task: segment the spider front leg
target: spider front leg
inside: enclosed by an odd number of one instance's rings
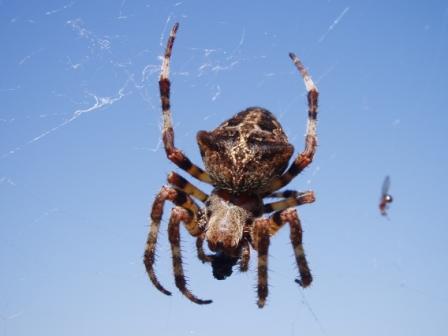
[[[161,101],[163,117],[163,126],[162,137],[167,157],[179,167],[201,181],[208,183],[212,183],[209,175],[203,170],[191,162],[182,151],[175,147],[174,142],[174,131],[172,125],[170,105],[170,86],[171,84],[169,79],[170,61],[172,50],[179,24],[177,22],[171,30],[165,51],[159,82],[159,85]]]
[[[181,191],[168,186],[164,186],[157,195],[152,206],[150,217],[151,217],[151,224],[144,254],[144,263],[148,274],[151,281],[158,290],[167,295],[171,295],[171,293],[162,286],[158,280],[154,270],[155,257],[155,253],[160,224],[163,213],[163,208],[166,201],[168,200],[188,211],[192,214],[191,220],[185,221],[188,232],[193,236],[197,236],[201,234],[201,230],[197,224],[196,219],[199,215],[200,210],[199,208],[188,195]]]
[[[308,72],[295,54],[291,53],[289,55],[294,64],[301,74],[304,80],[307,91],[308,109],[308,118],[304,149],[298,156],[287,171],[282,175],[274,179],[270,184],[263,196],[271,195],[270,194],[286,185],[312,162],[317,146],[317,136],[316,132],[318,101],[318,91]]]

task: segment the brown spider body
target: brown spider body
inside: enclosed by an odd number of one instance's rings
[[[206,171],[191,162],[185,154],[174,145],[174,132],[171,119],[170,98],[169,63],[178,25],[174,24],[168,40],[159,82],[163,116],[163,126],[162,137],[167,158],[194,177],[214,187],[209,196],[174,171],[168,175],[168,185],[163,186],[154,201],[151,212],[151,224],[144,255],[144,263],[150,279],[156,288],[164,294],[171,295],[158,281],[154,268],[156,245],[165,202],[170,200],[175,206],[171,212],[168,225],[168,235],[171,248],[173,268],[176,287],[191,301],[200,304],[207,304],[213,301],[199,299],[188,289],[183,269],[180,242],[180,224],[184,225],[190,235],[196,238],[197,256],[202,262],[211,264],[215,278],[224,279],[232,273],[232,269],[238,262],[240,271],[248,271],[251,248],[258,252],[257,270],[258,276],[257,294],[257,303],[260,308],[264,306],[268,293],[268,251],[271,237],[287,223],[290,228],[290,237],[300,277],[296,282],[305,288],[311,284],[312,278],[302,245],[302,226],[295,206],[315,202],[313,191],[301,192],[292,190],[278,191],[287,184],[312,162],[317,145],[316,128],[318,91],[305,68],[296,56],[290,52],[290,57],[304,79],[308,95],[308,121],[304,150],[288,165],[294,150],[281,126],[272,113],[260,107],[248,108],[224,122],[211,132],[201,131],[197,133],[197,140]],[[264,203],[265,197],[280,198],[278,202]],[[213,254],[207,254],[202,247],[205,240]],[[194,199],[204,203],[203,207],[198,206]]]
[[[259,194],[272,179],[281,175],[285,169],[293,152],[293,146],[288,143],[288,139],[281,126],[272,113],[262,108],[254,107],[240,112],[230,119],[224,122],[217,128],[211,132],[202,131],[198,132],[197,139],[205,167],[216,186],[230,191],[235,194],[246,192]]]
[[[206,240],[210,249],[215,252],[220,252],[232,257],[239,256],[238,251],[244,233],[246,226],[250,225],[255,217],[259,217],[263,212],[263,204],[260,198],[255,195],[242,194],[238,195],[229,194],[226,190],[215,189],[211,194],[209,200],[206,204],[205,213],[205,223],[204,230]]]
[[[212,192],[206,206],[203,220],[206,240],[211,251],[216,252],[219,256],[212,265],[215,276],[219,279],[223,279],[232,273],[230,267],[222,267],[222,264],[229,265],[231,259],[234,264],[238,261],[243,240],[250,241],[250,228],[255,218],[260,217],[263,213],[263,202],[262,197],[264,189],[272,179],[278,177],[284,172],[293,153],[293,146],[288,143],[288,139],[281,126],[272,113],[265,109],[258,107],[251,107],[237,114],[210,132],[202,131],[198,132],[197,139],[205,167],[216,188]],[[220,272],[216,270],[227,270]]]

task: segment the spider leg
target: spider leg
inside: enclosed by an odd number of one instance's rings
[[[180,238],[179,225],[181,221],[187,224],[195,221],[187,210],[179,207],[174,207],[172,211],[168,227],[169,240],[171,245],[173,267],[176,287],[191,301],[198,304],[207,304],[212,303],[212,300],[203,300],[198,298],[194,295],[191,292],[187,287],[186,281],[183,269],[182,260],[181,250],[180,245]]]
[[[240,259],[241,258],[239,265],[240,265],[240,270],[241,272],[245,272],[248,270],[250,258],[250,246],[247,240],[244,240],[241,249]]]
[[[151,224],[149,233],[147,239],[144,255],[144,263],[148,274],[151,281],[158,290],[167,295],[171,295],[171,293],[162,286],[158,280],[154,270],[155,256],[155,252],[161,219],[163,214],[163,207],[166,200],[172,201],[175,205],[180,206],[188,210],[197,218],[200,211],[199,207],[195,204],[189,196],[182,191],[173,188],[168,186],[164,186],[157,195],[152,206],[150,217],[151,217]],[[191,235],[196,236],[201,233],[200,228],[195,223],[195,221],[190,221],[190,223],[186,225],[187,229]]]
[[[208,183],[212,183],[209,175],[203,170],[191,162],[182,151],[175,147],[174,142],[174,132],[172,124],[170,105],[170,82],[169,77],[170,63],[170,59],[174,42],[179,25],[177,22],[171,30],[165,51],[159,82],[159,85],[161,101],[163,117],[163,126],[162,137],[167,157],[179,167],[201,181]]]
[[[289,197],[283,200],[266,204],[264,206],[263,213],[269,213],[274,211],[278,211],[308,203],[312,203],[316,200],[314,194],[312,191],[302,192],[303,193],[296,192],[296,196]]]
[[[174,172],[171,172],[168,176],[168,182],[177,188],[203,202],[207,200],[209,196],[206,194],[189,182],[184,178],[178,174]]]
[[[294,280],[304,288],[309,286],[312,281],[312,277],[305,254],[302,242],[303,232],[300,220],[298,216],[297,210],[293,208],[290,208],[285,210],[275,212],[271,217],[269,229],[270,234],[273,235],[287,222],[290,226],[290,238],[293,248],[297,265],[298,267],[301,280]]]
[[[273,198],[283,198],[296,197],[300,195],[302,193],[295,190],[282,190],[284,191],[280,191],[274,192],[264,197]]]
[[[317,137],[316,132],[318,101],[318,91],[308,72],[295,54],[291,53],[289,55],[296,67],[303,77],[307,91],[308,109],[308,120],[305,141],[305,148],[297,157],[286,172],[272,181],[268,187],[265,195],[268,195],[288,184],[291,180],[307,167],[312,162],[317,146]]]
[[[257,304],[259,308],[263,308],[265,304],[268,293],[268,251],[270,242],[269,225],[270,219],[260,218],[255,220],[252,233],[252,240],[254,248],[258,251],[258,258],[257,271],[258,275],[257,292],[258,299]]]
[[[204,248],[203,250],[204,235],[199,235],[201,236],[198,236],[196,241],[197,255],[198,259],[204,263],[210,263],[212,260],[212,256],[205,253]]]
[[[175,172],[171,172],[168,176],[168,182],[172,185],[186,193],[198,199],[203,202],[207,200],[209,196],[196,187],[181,176]],[[204,252],[203,245],[204,238],[204,234],[197,237],[196,243],[197,253],[198,259],[204,263],[211,262],[212,258]]]
[[[292,208],[275,212],[268,219],[260,218],[255,220],[252,232],[252,240],[254,248],[258,251],[258,284],[257,288],[258,300],[258,307],[262,308],[265,304],[268,293],[268,277],[267,270],[268,262],[267,258],[270,239],[285,223],[289,223],[290,227],[290,238],[293,248],[301,280],[294,280],[303,287],[308,287],[312,281],[312,277],[304,251],[302,243],[303,232],[300,220],[297,213],[296,209]]]

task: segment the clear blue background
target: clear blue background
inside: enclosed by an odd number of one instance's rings
[[[448,262],[447,177],[448,2],[444,1],[191,1],[24,1],[2,0],[0,4],[0,335],[324,335],[443,335],[448,327]],[[318,132],[319,146],[315,162],[289,187],[317,192],[316,203],[299,208],[305,232],[304,243],[315,280],[310,289],[302,290],[293,282],[296,272],[287,227],[272,239],[270,254],[270,295],[263,311],[255,306],[255,254],[249,272],[221,281],[213,279],[210,267],[195,259],[194,241],[182,231],[185,265],[192,291],[202,298],[215,300],[211,306],[196,306],[180,295],[173,283],[165,217],[158,247],[157,271],[162,283],[174,292],[172,297],[163,296],[150,284],[142,263],[150,204],[174,165],[166,159],[160,141],[161,117],[157,81],[165,41],[170,27],[178,20],[181,24],[172,59],[172,104],[177,143],[195,163],[201,164],[194,135],[199,129],[208,130],[247,106],[260,105],[276,113],[297,151],[303,147],[306,121],[305,85],[286,54],[294,50],[309,69],[321,92]],[[394,199],[388,220],[379,214],[378,205],[382,180],[390,174]],[[210,188],[194,180],[206,192]]]

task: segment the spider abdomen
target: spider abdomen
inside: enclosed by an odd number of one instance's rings
[[[289,142],[281,126],[272,113],[265,109],[258,107],[251,107],[237,114],[230,119],[224,122],[214,130],[210,132],[202,131],[198,132],[197,139],[206,170],[218,187],[238,192],[257,192],[270,182],[274,178],[283,173],[293,152],[293,147]]]

